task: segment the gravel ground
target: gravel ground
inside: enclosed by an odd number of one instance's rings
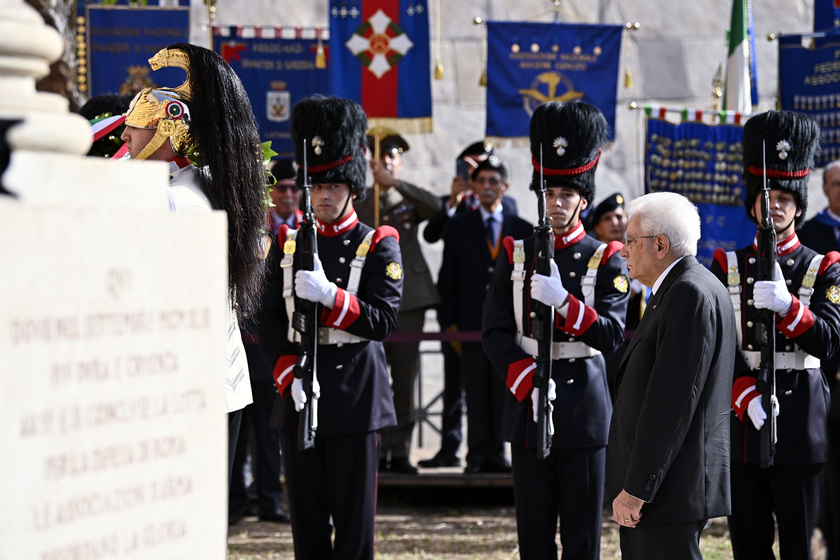
[[[376,560],[506,560],[519,558],[512,500],[504,498],[505,490],[472,490],[468,493],[448,488],[445,492],[445,499],[437,500],[441,494],[427,490],[411,493],[391,491],[381,497],[376,522]],[[228,560],[294,559],[290,525],[259,522],[256,518],[247,518],[230,529]],[[732,556],[725,519],[711,520],[701,542],[706,560],[731,560]],[[604,512],[601,556],[602,560],[619,559],[618,538],[618,527]]]

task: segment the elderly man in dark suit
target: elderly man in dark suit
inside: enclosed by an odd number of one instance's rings
[[[607,490],[612,502],[614,520],[620,524],[621,556],[625,559],[702,559],[698,540],[708,518],[730,514],[729,453],[729,410],[736,337],[735,318],[728,293],[717,278],[694,258],[700,234],[700,220],[695,207],[681,195],[663,192],[645,195],[628,204],[630,219],[621,255],[627,259],[629,275],[652,288],[652,298],[620,364],[607,452]]]

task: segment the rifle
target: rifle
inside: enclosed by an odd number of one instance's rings
[[[538,353],[536,359],[536,367],[533,379],[535,389],[539,389],[539,399],[537,417],[537,458],[546,459],[550,453],[553,431],[553,422],[552,418],[553,406],[549,398],[549,381],[551,377],[552,360],[551,351],[554,322],[554,308],[532,299],[531,304],[534,311],[531,322],[531,333],[538,343]],[[540,146],[540,184],[537,193],[539,222],[534,228],[534,244],[535,256],[534,273],[550,277],[554,250],[551,225],[546,210],[546,189],[542,173],[542,146]]]
[[[317,360],[319,303],[300,299],[298,309],[293,313],[292,326],[300,335],[300,355],[294,367],[294,376],[302,380],[306,401],[299,417],[298,434],[298,450],[305,450],[314,447],[314,440],[318,425],[318,396],[312,389],[317,383]],[[303,156],[303,197],[304,219],[301,223],[297,237],[296,253],[300,255],[300,270],[314,270],[317,253],[317,230],[315,224],[315,216],[311,201],[311,180],[308,175],[306,151],[306,142],[304,139]]]
[[[774,464],[775,447],[777,436],[777,424],[774,404],[776,400],[775,389],[775,313],[769,309],[759,310],[759,320],[757,326],[757,341],[760,347],[761,358],[756,380],[756,390],[760,393],[762,407],[768,417],[759,432],[760,444],[760,456],[759,460],[761,468],[768,468]],[[767,181],[765,162],[764,169],[764,181],[762,195],[760,223],[757,236],[757,281],[772,281],[776,263],[776,235],[769,209],[769,197],[770,191]]]

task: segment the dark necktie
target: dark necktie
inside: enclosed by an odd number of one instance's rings
[[[487,218],[485,225],[487,238],[491,245],[495,245],[495,238],[494,234],[493,227],[495,221],[493,217],[491,216]]]

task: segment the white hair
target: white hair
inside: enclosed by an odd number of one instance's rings
[[[823,174],[823,186],[825,186],[828,180],[828,171],[837,167],[840,166],[840,160],[833,160],[828,164],[824,167]]]
[[[663,234],[670,240],[671,250],[676,257],[681,257],[689,255],[696,256],[697,250],[697,244],[701,234],[701,222],[696,206],[683,196],[679,194],[670,192],[659,192],[648,194],[633,200],[628,204],[626,209],[629,217],[638,216],[637,222],[644,235],[656,235]]]

